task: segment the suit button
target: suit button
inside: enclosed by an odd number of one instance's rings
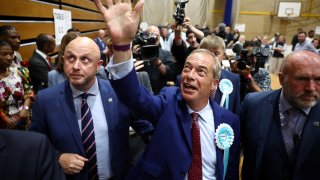
[[[186,175],[185,172],[181,171],[180,174],[181,177],[184,177]]]

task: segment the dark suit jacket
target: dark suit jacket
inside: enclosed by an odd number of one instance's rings
[[[48,87],[48,72],[52,70],[51,69],[48,64],[46,60],[39,54],[35,51],[34,52],[32,56],[29,61],[29,68],[28,66],[30,73],[31,83],[33,86],[33,88],[36,93],[40,90]],[[51,66],[52,68],[52,63]]]
[[[66,81],[57,85],[39,92],[32,109],[33,116],[31,122],[31,130],[46,134],[55,148],[59,151],[65,153],[75,153],[85,157],[84,149],[82,143],[81,136],[75,110],[72,92],[68,81]],[[122,179],[125,174],[126,169],[125,164],[127,159],[129,122],[132,116],[127,108],[118,101],[116,95],[107,80],[98,79],[99,86],[102,100],[108,125],[110,156],[113,175],[115,179]],[[67,177],[70,179],[87,179],[88,170],[84,168],[79,174]]]
[[[136,166],[129,175],[128,179],[144,179],[148,180],[153,179],[184,179],[190,167],[192,159],[191,122],[191,118],[188,112],[186,104],[182,98],[180,89],[176,87],[163,88],[158,96],[151,96],[145,88],[139,85],[135,72],[133,69],[127,76],[119,80],[111,81],[113,87],[117,93],[120,100],[122,102],[135,112],[139,117],[153,121],[156,125],[155,130],[150,143],[147,148],[142,157],[138,162]],[[235,138],[230,150],[229,162],[226,179],[238,179],[239,155],[239,121],[237,117],[230,112],[222,108],[212,101],[211,106],[213,110],[215,123],[215,128],[222,123],[228,123],[233,129],[235,134]],[[216,153],[217,162],[216,165],[216,176],[218,180],[223,179],[223,151],[217,148]]]
[[[241,111],[240,92],[240,79],[239,75],[233,73],[223,69],[222,68],[220,80],[225,79],[227,79],[231,81],[233,85],[233,90],[231,94],[229,96],[229,105],[228,109],[235,114],[239,116],[240,116]],[[218,88],[215,95],[214,100],[216,103],[220,104],[223,93],[221,92],[219,88]],[[181,77],[181,75],[179,75],[178,77],[177,75],[176,86],[180,87]]]
[[[53,148],[50,144],[48,140],[44,135],[32,132],[19,131],[9,130],[0,130],[0,180],[27,180],[31,179],[36,180],[54,180],[65,179],[65,176],[57,161],[55,152]]]
[[[105,64],[106,58],[107,57],[106,54],[103,54],[103,49],[104,51],[107,46],[105,42],[103,40],[101,43],[98,37],[94,39],[94,40],[98,46],[100,51],[100,54],[101,58]]]
[[[285,174],[285,170],[288,166],[286,162],[288,159],[283,141],[279,116],[278,106],[280,94],[280,90],[257,93],[252,93],[248,94],[243,103],[242,124],[242,137],[244,148],[244,160],[242,174],[242,178],[246,180],[257,179],[284,179]],[[320,129],[319,125],[320,109],[320,103],[319,103],[311,109],[306,122],[301,138],[300,142],[297,143],[297,153],[295,157],[295,162],[292,167],[293,175],[290,179],[296,180],[319,179],[320,155],[319,157],[320,147]]]

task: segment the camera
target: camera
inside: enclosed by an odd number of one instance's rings
[[[139,59],[148,60],[158,59],[159,57],[159,46],[157,45],[155,45],[158,39],[158,36],[154,34],[149,34],[145,32],[141,32],[137,33],[133,41],[133,44],[136,45],[136,44],[140,45],[140,50],[139,48],[138,55]]]
[[[242,70],[246,69],[246,66],[250,66],[256,73],[258,71],[260,66],[260,62],[261,58],[264,58],[269,56],[270,54],[270,49],[268,48],[262,48],[260,44],[255,42],[247,41],[243,46],[243,47],[239,44],[235,44],[232,49],[235,54],[236,52],[236,58],[238,62],[237,64],[237,68],[240,70]],[[252,51],[247,50],[246,47],[252,47]],[[254,64],[254,67],[251,66],[253,66]]]
[[[173,15],[174,20],[175,18],[176,23],[181,25],[183,23],[185,16],[185,4],[189,2],[189,0],[178,0],[177,2],[176,0],[177,6],[176,12]]]
[[[246,69],[246,66],[251,66],[253,65],[254,57],[252,53],[249,53],[249,51],[245,49],[242,49],[239,55],[240,58],[238,60],[237,67],[239,70],[243,70]]]

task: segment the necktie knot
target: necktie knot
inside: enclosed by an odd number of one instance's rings
[[[89,93],[85,93],[81,94],[81,96],[83,100],[87,100],[87,99],[89,95]]]
[[[192,114],[191,112],[192,121],[197,123],[198,121],[198,113],[194,112]]]

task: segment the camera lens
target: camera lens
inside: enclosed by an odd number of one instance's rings
[[[246,69],[246,63],[243,61],[238,61],[237,66],[237,67],[239,70],[243,70]]]

